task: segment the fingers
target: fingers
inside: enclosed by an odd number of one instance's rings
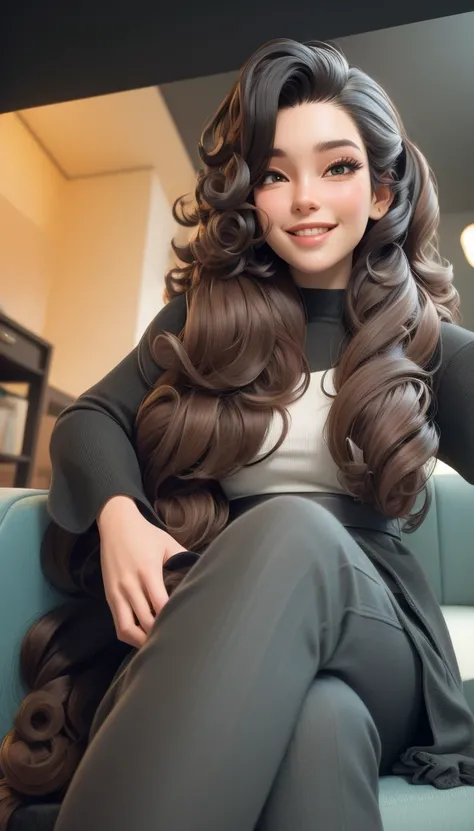
[[[118,639],[134,647],[138,648],[143,645],[154,624],[156,616],[166,603],[169,598],[162,579],[158,577],[144,589],[139,584],[133,589],[129,588],[118,598],[109,602],[113,616]]]
[[[157,615],[168,601],[169,597],[164,584],[162,575],[158,574],[158,573],[151,578],[149,578],[146,588],[146,592],[148,596],[150,605],[156,615]]]
[[[140,648],[146,641],[147,634],[136,622],[133,610],[128,600],[124,597],[120,596],[117,600],[110,599],[108,602],[113,615],[114,623],[118,640],[136,648]]]
[[[148,635],[154,625],[155,619],[155,615],[143,588],[138,583],[136,587],[130,588],[127,593],[126,597],[137,620],[142,630]]]

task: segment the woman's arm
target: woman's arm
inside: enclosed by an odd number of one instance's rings
[[[442,357],[441,364],[434,378],[434,387],[437,403],[435,419],[440,432],[440,442],[438,456],[441,460],[454,469],[470,483],[474,485],[474,333],[453,324],[441,323],[441,339]]]
[[[50,447],[52,466],[52,480],[48,502],[49,514],[56,524],[74,533],[81,533],[91,526],[103,508],[114,497],[121,496],[130,497],[150,521],[159,524],[157,517],[143,490],[141,474],[133,441],[134,425],[138,409],[143,399],[162,373],[152,358],[149,343],[150,329],[155,337],[162,330],[178,335],[186,321],[186,297],[182,295],[173,300],[161,310],[143,336],[137,347],[100,381],[82,395],[60,415],[53,431]]]

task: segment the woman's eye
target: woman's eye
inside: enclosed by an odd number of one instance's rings
[[[338,164],[329,169],[328,173],[329,173],[334,176],[343,175],[345,175],[345,172],[349,169],[350,169],[348,165],[346,164]]]
[[[352,162],[338,162],[330,167],[327,171],[326,175],[333,176],[344,176],[353,173],[357,170],[362,166],[360,163]]]
[[[286,181],[286,177],[282,174],[274,171],[267,172],[262,180],[262,186],[279,182]]]

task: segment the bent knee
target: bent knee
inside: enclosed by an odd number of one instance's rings
[[[345,682],[336,676],[321,674],[316,678],[305,699],[299,722],[299,728],[306,736],[315,738],[323,730],[327,731],[333,725],[338,734],[343,737],[348,746],[353,742],[368,742],[377,749],[377,754],[381,753],[380,738],[373,718],[364,702],[356,692]]]

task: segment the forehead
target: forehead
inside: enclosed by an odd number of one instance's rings
[[[307,148],[313,148],[315,144],[340,139],[349,139],[355,142],[363,149],[363,142],[354,122],[344,110],[330,102],[318,102],[301,104],[294,107],[280,110],[277,116],[277,120],[274,146],[287,151],[298,152]]]

